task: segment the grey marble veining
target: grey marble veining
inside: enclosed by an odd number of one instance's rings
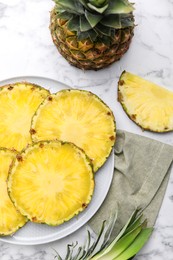
[[[49,12],[55,4],[50,0],[0,0],[0,80],[15,76],[30,75],[42,76],[55,79],[65,83],[71,87],[84,88],[92,91],[99,95],[114,111],[117,123],[117,127],[126,130],[153,138],[169,144],[173,145],[173,133],[161,134],[156,134],[148,132],[144,132],[137,126],[130,121],[125,114],[121,115],[122,109],[116,100],[117,82],[118,78],[124,69],[142,76],[173,91],[173,0],[135,0],[135,20],[136,24],[135,33],[132,43],[129,50],[120,61],[103,70],[97,71],[83,71],[69,65],[59,53],[53,44],[48,27],[49,27]],[[135,260],[173,260],[173,172],[172,172],[166,194],[156,223],[155,230],[149,242],[141,251]],[[83,241],[86,230],[85,227],[64,239],[49,244],[36,246],[18,246],[0,242],[0,260],[53,260],[55,255],[53,248],[63,253],[65,249],[66,244],[78,240]]]

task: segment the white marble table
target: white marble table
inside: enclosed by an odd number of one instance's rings
[[[54,5],[51,0],[0,0],[0,80],[15,76],[32,75],[42,76],[52,78],[63,82],[73,87],[84,88],[95,92],[109,104],[115,113],[118,128],[122,129],[150,137],[173,145],[173,133],[163,134],[156,134],[143,131],[128,119],[126,115],[120,116],[119,113],[122,109],[116,100],[117,80],[120,74],[124,69],[142,76],[168,88],[173,91],[173,0],[135,0],[136,5],[136,9],[135,13],[137,26],[131,47],[127,54],[120,61],[106,69],[97,72],[93,71],[88,71],[84,72],[69,65],[58,53],[52,42],[48,28],[49,22],[49,12]],[[172,173],[162,207],[156,223],[155,230],[149,242],[135,259],[138,260],[173,260],[173,171]],[[54,260],[54,255],[53,248],[63,253],[67,242],[78,240],[82,240],[84,236],[85,228],[83,228],[74,234],[62,240],[52,243],[39,246],[17,246],[0,242],[0,260]]]

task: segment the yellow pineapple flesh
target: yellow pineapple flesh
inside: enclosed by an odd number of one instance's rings
[[[153,83],[135,75],[127,72],[123,72],[120,78],[118,86],[118,98],[128,116],[137,124],[143,129],[152,131],[157,132],[167,132],[173,130],[173,92],[170,91]]]
[[[26,223],[27,219],[18,212],[14,206],[10,198],[9,197],[7,189],[7,183],[9,168],[12,161],[16,155],[16,153],[7,149],[3,148],[0,148],[0,234],[1,236],[14,234],[13,233],[15,232]]]
[[[28,143],[31,143],[30,129],[31,119],[35,111],[43,100],[50,94],[48,91],[36,85],[30,83],[24,82],[20,82],[22,83],[17,83],[4,86],[0,88],[0,119],[1,117],[0,124],[0,146],[12,149],[15,149],[19,151],[23,149]]]
[[[16,158],[12,166],[8,186],[10,195],[16,207],[22,214],[27,216],[32,222],[45,223],[49,225],[58,225],[70,219],[75,215],[84,210],[87,206],[90,203],[94,188],[94,183],[93,172],[90,160],[82,150],[70,143],[65,143],[58,141],[46,141],[42,142],[39,142],[28,147],[19,155]]]
[[[113,114],[109,107],[95,95],[88,91],[74,90],[64,90],[48,97],[40,106],[32,120],[31,130],[33,141],[48,140],[56,139],[71,142],[83,149],[92,161],[94,167],[94,171],[96,171],[103,165],[110,153],[115,142],[115,123]]]

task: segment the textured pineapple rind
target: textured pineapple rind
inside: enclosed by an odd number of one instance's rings
[[[12,235],[16,232],[27,223],[28,219],[24,216],[23,215],[24,220],[23,218],[23,222],[19,223],[18,226],[17,226],[12,230],[9,232],[3,232],[3,234],[0,230],[0,236],[7,236]],[[14,154],[14,156],[18,154],[18,152],[14,149],[10,149],[2,147],[0,147],[0,154],[1,152],[1,151],[10,152]],[[12,160],[12,162],[9,167],[9,172],[11,167],[11,166],[15,158],[15,156]],[[7,183],[8,183],[9,173],[8,174],[7,179]],[[8,185],[7,186],[7,193],[8,191]],[[9,198],[10,199],[11,199],[10,195]],[[9,193],[8,194],[9,196]]]
[[[138,123],[130,113],[129,113],[127,108],[125,104],[124,103],[123,97],[120,89],[122,87],[121,82],[122,78],[126,72],[125,69],[120,76],[118,83],[118,100],[122,106],[122,107],[126,114],[129,118],[131,120],[144,131],[147,131],[159,133],[163,133],[172,132],[173,130],[173,129],[164,129],[160,131],[156,129],[154,130],[150,128],[147,128]]]
[[[63,223],[68,221],[83,211],[88,206],[91,201],[94,191],[95,184],[93,168],[92,164],[90,159],[82,149],[78,147],[74,144],[69,142],[64,142],[57,140],[45,140],[35,143],[31,144],[33,145],[29,145],[24,149],[23,149],[21,153],[18,153],[16,157],[13,161],[10,168],[9,172],[8,183],[8,192],[9,196],[14,204],[18,211],[29,220],[32,222],[43,224],[46,224],[52,226],[57,226],[63,224]],[[69,216],[69,217],[62,220],[58,221],[55,223],[39,221],[38,219],[33,221],[33,217],[20,207],[17,203],[15,199],[11,194],[12,178],[16,168],[18,164],[17,156],[23,156],[23,154],[28,154],[25,152],[32,150],[32,148],[36,146],[40,146],[40,144],[44,144],[43,145],[46,143],[58,143],[62,145],[67,144],[71,145],[71,146],[79,151],[83,155],[86,160],[87,163],[91,170],[91,183],[92,183],[89,195],[87,201],[85,201],[86,206],[79,209],[74,213]]]
[[[39,116],[42,106],[44,106],[47,101],[49,101],[49,97],[52,97],[58,95],[60,93],[71,91],[77,91],[91,94],[92,95],[96,98],[102,103],[103,103],[106,108],[110,111],[112,119],[113,119],[114,127],[113,131],[114,137],[114,143],[113,141],[112,145],[108,151],[107,155],[105,155],[105,159],[103,161],[98,167],[94,168],[94,172],[98,171],[98,169],[102,167],[110,155],[116,141],[116,121],[113,113],[109,106],[99,97],[95,94],[89,91],[76,89],[65,89],[53,94],[52,94],[49,96],[41,103],[33,116],[32,120],[31,121],[31,131],[30,131],[33,142],[38,142],[38,140],[35,133],[32,134],[32,130],[34,130],[35,124],[38,116]],[[83,150],[82,148],[79,149]],[[85,150],[84,152],[86,153]]]
[[[0,87],[0,91],[7,90],[5,89],[11,90],[15,88],[15,87],[19,88],[18,87],[17,85],[21,85],[32,86],[33,88],[37,88],[41,91],[45,91],[44,92],[48,94],[46,95],[50,95],[50,91],[47,89],[46,89],[43,87],[34,83],[33,83],[26,81],[23,81],[19,82],[11,83],[1,86]]]
[[[13,234],[15,234],[18,230],[19,232],[19,228],[20,229],[28,222],[28,218],[27,217],[23,215],[23,216],[25,219],[25,221],[17,226],[12,232],[0,233],[0,237],[13,236]]]
[[[96,70],[96,71],[107,67],[113,63],[121,59],[122,56],[128,51],[134,32],[134,27],[127,27],[130,31],[130,35],[129,39],[125,42],[120,42],[117,49],[120,52],[115,53],[104,60],[105,54],[104,52],[102,56],[103,58],[102,62],[101,60],[98,64],[97,59],[86,59],[86,64],[85,62],[83,63],[72,55],[71,51],[67,46],[65,41],[60,41],[56,35],[55,31],[57,26],[56,23],[56,15],[55,8],[51,11],[50,16],[50,28],[52,39],[55,45],[62,56],[72,65],[80,69],[87,70]],[[62,43],[69,49],[70,53],[71,54],[64,52],[60,45]],[[107,51],[108,50],[115,45],[112,39],[112,45],[107,47]],[[77,40],[77,36],[76,34],[76,38]],[[123,29],[119,29],[122,30],[123,32]],[[89,38],[85,39],[88,40]]]

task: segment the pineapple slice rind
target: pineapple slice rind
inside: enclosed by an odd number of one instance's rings
[[[32,142],[30,134],[30,129],[31,119],[35,111],[43,100],[50,94],[48,90],[34,84],[26,82],[18,82],[16,83],[7,85],[0,87],[0,119],[1,117],[0,124],[0,146],[21,151],[27,144]]]
[[[151,82],[141,78],[133,74],[124,71],[120,77],[118,85],[118,98],[123,108],[128,116],[132,120],[142,128],[145,130],[156,132],[168,132],[173,130],[173,92],[170,91]]]
[[[80,212],[84,210],[91,200],[94,189],[94,182],[93,171],[90,160],[82,150],[70,143],[65,143],[58,141],[42,141],[26,148],[21,154],[17,156],[12,166],[8,186],[10,196],[18,210],[29,219],[34,222],[43,223],[50,225],[59,225],[66,221],[67,221]]]
[[[17,211],[8,194],[7,185],[8,174],[10,165],[15,157],[17,152],[9,150],[5,148],[0,148],[0,199],[0,234],[1,236],[10,235],[14,233],[15,232],[27,222],[27,219],[23,216]]]
[[[32,138],[34,142],[45,140],[49,140],[56,139],[73,143],[85,151],[86,153],[92,160],[95,172],[104,164],[111,151],[116,139],[115,128],[115,120],[112,112],[108,106],[94,94],[90,92],[82,90],[71,90],[67,89],[51,95],[40,105],[33,118],[31,126]]]

